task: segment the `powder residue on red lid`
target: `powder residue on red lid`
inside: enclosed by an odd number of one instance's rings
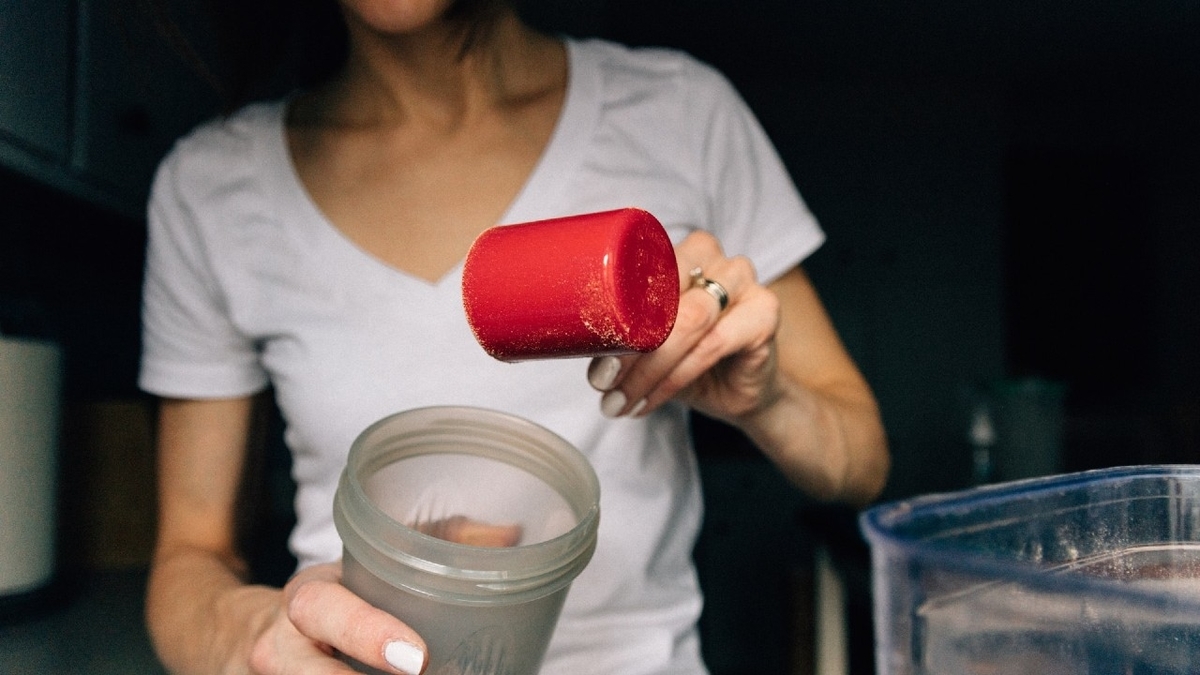
[[[670,240],[658,220],[644,210],[630,208],[491,228],[475,239],[463,267],[463,300],[468,322],[478,342],[491,356],[509,361],[651,351],[661,345],[674,325],[679,293],[677,265]]]

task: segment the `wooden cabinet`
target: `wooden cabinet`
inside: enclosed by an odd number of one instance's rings
[[[140,217],[155,166],[177,137],[218,110],[217,98],[153,30],[147,18],[129,14],[137,5],[119,0],[0,0],[0,164],[65,192],[129,216]]]

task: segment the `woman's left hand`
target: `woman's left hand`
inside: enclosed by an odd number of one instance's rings
[[[691,233],[676,248],[681,292],[676,322],[668,339],[653,353],[597,358],[589,366],[588,377],[593,386],[604,393],[600,407],[609,417],[646,415],[673,397],[710,416],[733,422],[760,407],[772,397],[777,364],[775,338],[780,321],[778,296],[759,283],[752,263],[746,257],[726,257],[717,239],[704,230]],[[710,293],[695,283],[691,271],[699,269],[702,277],[718,284],[728,297],[725,307],[720,307],[719,290]]]
[[[726,256],[716,238],[704,231],[695,231],[676,246],[681,293],[676,323],[668,339],[653,353],[595,358],[589,365],[588,380],[601,393],[601,409],[608,417],[644,416],[674,398],[707,415],[737,426],[795,483],[816,497],[865,504],[882,490],[889,468],[887,445],[873,393],[845,349],[818,296],[802,269],[797,267],[764,287],[748,258]]]

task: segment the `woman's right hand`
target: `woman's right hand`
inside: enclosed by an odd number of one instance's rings
[[[319,674],[352,672],[337,656],[344,655],[373,668],[388,672],[416,675],[422,671],[427,660],[425,644],[417,633],[393,616],[368,604],[341,584],[341,568],[339,562],[312,566],[297,573],[284,587],[273,616],[253,646],[250,665],[254,672],[264,675],[291,673]]]
[[[341,563],[314,565],[297,572],[283,589],[245,584],[247,565],[235,551],[237,506],[255,398],[240,397],[228,399],[165,399],[161,401],[158,439],[159,485],[158,537],[146,597],[147,626],[158,656],[168,671],[182,675],[255,672],[264,675],[304,673],[318,675],[353,672],[340,658],[347,657],[383,672],[418,675],[428,663],[427,646],[418,634],[400,620],[370,605],[341,584]],[[428,524],[429,535],[474,546],[510,546],[518,544],[522,528],[513,524],[490,524],[458,516]]]
[[[256,399],[248,396],[225,399],[162,399],[158,435],[159,503],[158,534],[146,597],[147,626],[157,653],[167,670],[178,675],[212,675],[216,673],[317,674],[352,673],[342,655],[387,673],[418,675],[427,664],[427,649],[421,638],[401,621],[377,609],[341,585],[341,563],[314,565],[297,573],[282,589],[246,584],[247,565],[236,552],[238,499]]]

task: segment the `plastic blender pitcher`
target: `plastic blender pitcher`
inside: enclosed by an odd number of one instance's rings
[[[1200,466],[1147,466],[1102,470],[1026,480],[884,504],[865,512],[859,521],[871,548],[878,675],[1182,675],[1200,672]]]

